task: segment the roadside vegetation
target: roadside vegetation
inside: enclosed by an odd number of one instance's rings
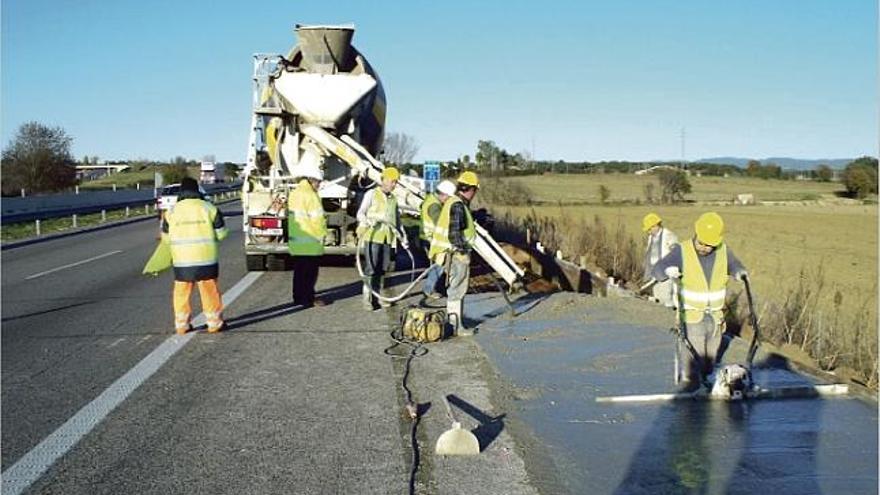
[[[84,228],[133,217],[144,215],[144,208],[132,208],[126,216],[126,209],[108,210],[105,217],[98,213],[77,216],[76,228]],[[0,230],[0,239],[3,243],[35,237],[37,236],[36,227],[34,222],[26,222],[7,225]],[[40,226],[40,235],[45,236],[73,229],[73,217],[60,217],[41,221]]]

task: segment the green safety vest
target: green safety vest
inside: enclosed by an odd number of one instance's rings
[[[321,256],[324,252],[324,238],[327,233],[326,220],[320,197],[307,179],[302,179],[288,197],[288,249],[291,254],[297,256]]]
[[[218,263],[218,241],[223,240],[229,232],[226,228],[214,229],[213,225],[218,213],[217,207],[206,201],[192,198],[178,201],[166,215],[165,219],[168,225],[168,233],[166,238],[169,242],[173,267],[190,267],[212,265]]]
[[[449,240],[450,215],[452,206],[456,203],[463,202],[458,196],[452,196],[444,203],[436,225],[429,252],[429,256],[433,262],[438,254],[452,250],[452,245]],[[476,231],[474,221],[469,209],[465,204],[466,220],[466,227],[464,233],[464,237],[467,243],[472,246],[476,238]]]
[[[708,312],[719,325],[723,320],[723,310],[726,294],[726,286],[728,278],[728,261],[726,245],[722,243],[715,250],[715,261],[708,284],[692,239],[680,243],[683,262],[681,288],[681,301],[686,323],[699,323]]]
[[[366,213],[367,219],[373,222],[373,227],[363,232],[368,235],[366,240],[370,242],[395,245],[396,239],[398,206],[396,197],[393,194],[385,195],[378,186],[370,192],[373,196],[371,204]]]
[[[430,192],[425,198],[421,206],[420,211],[421,222],[420,227],[420,238],[424,240],[432,240],[436,226],[436,220],[430,216],[429,210],[435,205],[440,205],[442,206],[437,196]]]

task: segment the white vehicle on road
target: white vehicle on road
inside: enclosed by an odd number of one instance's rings
[[[156,192],[156,209],[160,222],[164,216],[164,213],[172,208],[177,202],[180,189],[180,183],[173,184],[164,186]],[[211,201],[206,192],[199,184],[199,192],[204,199],[208,201]]]

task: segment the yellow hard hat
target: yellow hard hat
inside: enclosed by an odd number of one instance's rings
[[[387,167],[383,169],[381,176],[383,180],[399,180],[400,174],[397,168],[393,167]]]
[[[724,223],[720,215],[715,212],[708,212],[699,217],[695,224],[695,229],[697,240],[706,245],[717,246],[723,241]]]
[[[479,188],[479,181],[477,175],[472,171],[463,171],[459,176],[457,180],[458,183],[476,187]]]
[[[655,213],[651,212],[651,213],[646,214],[642,221],[642,227],[644,232],[646,232],[654,226],[658,224],[662,221],[661,217]]]

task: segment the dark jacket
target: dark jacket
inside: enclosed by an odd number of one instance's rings
[[[467,206],[464,200],[461,202],[456,202],[451,207],[450,213],[449,240],[456,251],[470,251],[470,246],[465,239],[464,232],[467,226],[467,214],[466,210]]]

